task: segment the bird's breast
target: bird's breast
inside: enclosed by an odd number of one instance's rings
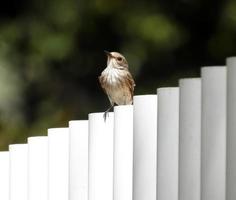
[[[106,84],[108,84],[112,86],[115,86],[120,84],[122,79],[125,75],[124,71],[119,69],[112,68],[108,67],[110,68],[106,68],[103,72],[102,75],[104,78],[104,82],[105,80]]]
[[[118,105],[123,105],[132,104],[132,96],[129,85],[128,73],[130,73],[128,71],[114,68],[111,68],[107,67],[102,73],[99,79],[102,87],[106,92],[111,102],[115,103]]]

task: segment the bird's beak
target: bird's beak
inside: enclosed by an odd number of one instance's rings
[[[105,54],[109,57],[112,57],[112,54],[108,51],[104,50]]]

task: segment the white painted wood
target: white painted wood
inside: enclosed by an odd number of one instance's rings
[[[11,144],[13,145],[9,145],[10,159],[10,200],[26,200],[28,197],[28,145],[26,144]]]
[[[29,137],[28,140],[28,200],[47,200],[48,198],[48,138],[45,136],[37,136],[33,137]]]
[[[1,151],[0,154],[0,199],[3,200],[9,200],[9,152],[7,151]]]
[[[179,158],[179,200],[200,200],[201,196],[201,190],[200,192],[201,184],[201,78],[188,78],[186,79],[180,79],[179,84],[180,91],[180,95],[179,102],[180,100],[179,115]]]
[[[229,200],[235,200],[236,196],[236,158],[235,154],[236,150],[236,57],[229,57],[231,58],[227,58],[227,162],[226,183],[227,189],[226,195],[226,199]]]
[[[157,90],[158,96],[158,132],[157,143],[158,141],[157,148],[157,200],[178,200],[178,176],[179,170],[178,172],[179,148],[179,88],[161,88]]]
[[[69,122],[69,135],[70,133],[69,140],[70,145],[69,162],[69,199],[72,200],[87,200],[88,198],[88,120],[75,120]]]
[[[114,113],[109,113],[105,122],[103,116],[104,113],[90,113],[89,116],[89,196],[89,200],[112,200],[113,196],[113,139],[114,133],[113,135]]]
[[[133,199],[138,200],[156,200],[157,178],[157,95],[142,95],[138,96],[134,96],[134,129],[134,158],[133,166],[134,164],[133,181]]]
[[[132,200],[133,186],[133,105],[126,105],[124,106],[116,106],[114,109],[114,196],[113,200]]]
[[[68,200],[69,198],[69,129],[67,128],[50,128],[52,129],[48,129],[48,140],[49,162],[49,200]]]
[[[214,67],[203,67],[201,72],[202,78],[202,166],[201,186],[202,196],[202,200],[225,200],[225,192],[226,158],[226,68],[222,66]]]

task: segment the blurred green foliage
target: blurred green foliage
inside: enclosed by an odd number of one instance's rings
[[[109,103],[99,86],[97,78],[106,65],[106,58],[102,50],[118,51],[123,53],[129,61],[130,69],[136,81],[136,87],[135,94],[155,93],[158,86],[177,86],[179,78],[199,76],[200,66],[205,65],[223,65],[226,57],[235,54],[236,50],[236,2],[232,0],[187,0],[173,1],[169,0],[149,1],[143,0],[139,1],[109,0],[41,0],[15,0],[1,4],[0,12],[0,150],[6,150],[7,144],[25,142],[27,137],[33,135],[46,135],[47,128],[54,127],[67,126],[70,119],[86,119],[89,112],[103,111],[108,107]]]

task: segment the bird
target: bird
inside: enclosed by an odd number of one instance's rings
[[[133,98],[134,92],[135,82],[130,72],[129,73],[129,68],[128,63],[126,59],[121,53],[115,52],[103,51],[106,53],[107,57],[107,67],[103,70],[101,74],[98,78],[101,86],[104,91],[108,97],[108,98],[110,102],[110,106],[105,112],[103,116],[105,121],[108,114],[111,109],[116,105],[131,105],[133,102]]]

